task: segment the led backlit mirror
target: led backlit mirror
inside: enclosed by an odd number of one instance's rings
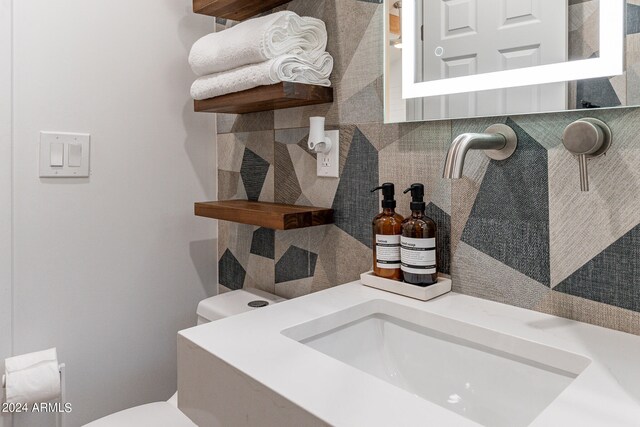
[[[640,105],[640,77],[634,70],[640,61],[640,29],[640,6],[620,0],[385,0],[385,122],[398,122],[561,111],[589,108],[606,108]]]

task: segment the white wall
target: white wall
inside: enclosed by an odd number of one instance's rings
[[[3,359],[11,355],[11,283],[12,253],[11,236],[12,232],[11,221],[12,206],[11,199],[11,108],[11,0],[0,0],[0,370],[3,370]],[[9,426],[10,421],[7,415],[0,415],[0,427]]]
[[[170,397],[176,387],[176,331],[195,323],[195,310],[198,300],[215,292],[216,272],[216,223],[193,217],[193,201],[215,199],[215,116],[194,113],[188,95],[193,76],[186,62],[189,46],[213,27],[213,19],[191,14],[191,0],[34,0],[14,2],[14,337],[16,354],[56,346],[68,369],[68,400],[74,405],[67,426],[78,426],[95,418],[134,405]],[[40,130],[91,133],[91,178],[76,180],[38,178],[38,140]],[[16,416],[15,427],[45,425],[48,421]]]

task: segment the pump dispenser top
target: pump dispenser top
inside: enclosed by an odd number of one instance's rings
[[[395,209],[396,205],[395,194],[395,187],[393,183],[385,183],[380,186],[370,191],[373,192],[382,190],[383,197],[382,206],[383,209]]]
[[[412,184],[409,188],[404,191],[404,194],[411,192],[412,200],[410,204],[410,209],[413,211],[424,211],[426,208],[426,204],[424,201],[424,196],[425,192],[423,184],[415,183],[417,184]]]

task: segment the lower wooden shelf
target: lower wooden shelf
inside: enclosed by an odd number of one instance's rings
[[[240,92],[233,93],[214,98],[194,101],[194,108],[196,112],[241,114],[327,103],[333,102],[333,88],[329,87],[288,82],[283,82],[273,85],[263,86]]]
[[[193,11],[196,13],[239,21],[252,17],[260,13],[265,12],[283,4],[290,2],[292,0],[193,0]]]
[[[241,200],[227,200],[229,201],[203,202],[195,204],[195,215],[205,217],[279,230],[290,230],[333,223],[333,209],[272,203]]]

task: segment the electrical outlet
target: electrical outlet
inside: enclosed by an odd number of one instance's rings
[[[339,146],[339,130],[327,131],[326,134],[332,141],[332,147],[329,153],[317,153],[317,173],[318,177],[326,177],[339,178],[339,157],[340,153]]]

